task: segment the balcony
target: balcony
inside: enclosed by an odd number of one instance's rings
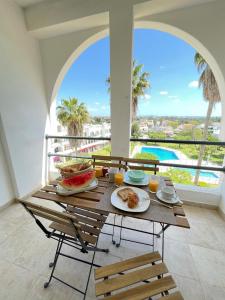
[[[38,203],[38,199],[31,199],[31,195],[45,185],[48,178],[54,175],[53,157],[71,157],[71,148],[65,149],[68,137],[64,137],[63,147],[58,141],[62,137],[45,135],[51,134],[50,109],[63,78],[73,62],[88,47],[110,33],[111,129],[106,126],[104,133],[107,137],[97,138],[91,130],[87,136],[78,138],[86,141],[91,139],[94,143],[85,145],[80,150],[82,155],[72,154],[88,158],[87,146],[104,145],[110,142],[112,155],[130,156],[142,151],[143,145],[148,149],[156,147],[169,148],[177,158],[173,160],[161,160],[159,164],[161,174],[177,168],[190,171],[201,170],[200,182],[204,182],[208,186],[198,186],[193,184],[193,173],[190,172],[191,184],[176,183],[176,189],[181,199],[185,202],[184,207],[191,226],[190,232],[177,228],[170,228],[165,234],[167,255],[165,259],[185,299],[196,300],[225,299],[225,280],[224,267],[225,193],[224,162],[217,166],[206,161],[200,166],[196,166],[196,161],[182,157],[179,149],[183,144],[191,145],[224,148],[225,144],[225,46],[224,35],[225,21],[224,16],[225,2],[220,0],[173,0],[169,1],[153,0],[126,0],[122,1],[110,0],[101,1],[45,0],[2,0],[0,4],[0,157],[0,262],[1,268],[0,299],[78,299],[77,294],[56,282],[54,287],[44,291],[42,284],[47,279],[49,258],[53,253],[54,244],[42,237],[35,224],[17,200],[25,199]],[[130,138],[133,46],[133,33],[135,28],[156,29],[176,36],[190,44],[206,58],[215,75],[221,96],[221,123],[220,142],[164,140],[156,139],[139,140]],[[120,249],[115,249],[107,236],[103,236],[100,241],[102,245],[107,245],[111,251],[107,259],[105,255],[96,254],[96,259],[104,264],[117,261],[148,251],[143,245],[139,247],[125,242]],[[69,263],[59,263],[59,270],[69,280],[76,278],[79,286],[83,285],[83,269],[73,269]],[[94,282],[92,277],[88,292],[87,300],[94,299]],[[147,227],[144,221],[135,222],[127,217],[126,221],[131,226]],[[58,145],[57,152],[52,151],[49,144],[56,137]],[[205,182],[204,172],[216,175]],[[210,127],[209,129],[218,133],[218,128]],[[161,245],[161,239],[158,239],[157,250]],[[140,237],[143,242],[146,236]],[[146,133],[144,125],[142,129]],[[99,131],[98,135],[104,134]]]

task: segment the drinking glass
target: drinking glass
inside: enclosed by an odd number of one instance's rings
[[[122,173],[116,173],[114,177],[114,183],[117,185],[122,185],[124,177]]]
[[[150,179],[149,186],[149,188],[150,192],[155,193],[157,192],[159,185],[159,181],[157,177],[158,176],[152,175]]]
[[[98,177],[102,177],[103,176],[103,172],[102,167],[98,166],[96,167],[95,168],[95,175],[98,179]]]

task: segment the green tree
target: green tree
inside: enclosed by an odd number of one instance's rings
[[[133,122],[132,125],[131,129],[131,133],[132,137],[137,138],[139,138],[141,135],[139,124],[138,122]]]
[[[152,139],[166,139],[166,134],[163,132],[151,132],[151,130],[148,134],[149,138]]]
[[[141,64],[137,65],[136,61],[134,59],[133,63],[132,80],[132,122],[136,117],[137,113],[138,101],[140,96],[144,96],[147,89],[150,88],[150,83],[148,79],[150,75],[148,72],[142,72],[143,66],[145,65]],[[109,86],[109,91],[110,89],[110,77],[108,77],[106,81]]]
[[[83,131],[83,126],[89,119],[89,114],[86,107],[84,103],[79,104],[79,100],[75,98],[71,98],[69,99],[62,99],[61,101],[61,105],[57,106],[57,118],[61,125],[67,128],[68,135],[73,136],[75,136],[82,135]],[[76,150],[79,143],[75,140],[70,139],[72,140],[69,140],[72,148],[75,147]]]
[[[167,171],[162,173],[163,177],[164,176],[170,177],[172,181],[176,183],[187,184],[192,184],[192,178],[191,174],[187,171],[178,169],[171,168]]]
[[[157,156],[153,154],[149,153],[137,153],[135,156],[135,158],[139,159],[154,160],[158,160]]]
[[[213,108],[217,102],[221,101],[221,100],[217,83],[214,75],[210,67],[203,57],[198,53],[196,53],[194,59],[195,64],[200,74],[199,81],[199,87],[202,87],[203,91],[203,95],[204,99],[208,102],[208,106],[206,118],[203,133],[203,140],[207,140],[208,134],[208,128]],[[197,165],[201,166],[204,155],[205,147],[204,145],[200,147],[199,157],[198,160]],[[200,171],[201,170],[197,170],[194,181],[196,185],[197,184],[199,179]]]

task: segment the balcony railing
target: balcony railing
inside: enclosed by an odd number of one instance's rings
[[[149,144],[172,144],[183,145],[181,144],[200,146],[216,146],[225,148],[225,142],[221,142],[217,141],[216,142],[197,140],[183,140],[161,139],[150,139],[130,138],[130,142],[137,142],[140,144],[144,144],[149,146]],[[199,166],[195,164],[181,162],[181,163],[170,162],[166,161],[167,162],[160,161],[158,165],[162,167],[166,167],[184,169],[200,170],[204,171],[219,172],[225,173],[225,166],[211,165],[201,165]],[[97,141],[101,141],[110,142],[112,138],[108,137],[86,137],[70,136],[50,135],[46,135],[47,140],[51,139],[60,140],[60,139],[67,140],[82,140]],[[59,157],[72,158],[87,159],[91,159],[91,156],[84,156],[76,154],[72,154],[58,153],[48,152],[48,157]]]

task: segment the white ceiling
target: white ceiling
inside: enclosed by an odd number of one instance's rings
[[[37,3],[47,1],[45,0],[13,0],[22,7],[26,7],[30,5],[35,4]]]

